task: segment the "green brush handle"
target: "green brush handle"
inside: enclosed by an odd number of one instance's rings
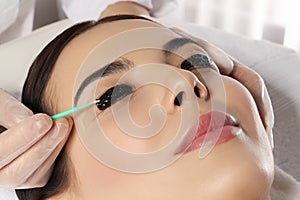
[[[64,117],[80,110],[90,106],[98,102],[97,101],[96,99],[95,101],[79,106],[65,111],[52,116],[51,117],[52,120],[56,120],[60,118]]]

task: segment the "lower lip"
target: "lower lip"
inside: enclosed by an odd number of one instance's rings
[[[216,145],[224,143],[234,138],[240,133],[240,129],[239,127],[227,125],[219,129],[209,132],[198,137],[193,140],[189,147],[184,150],[182,151],[184,152],[178,152],[175,154],[186,153],[198,149],[203,145],[208,145],[206,144],[212,145]],[[215,144],[211,143],[215,140]],[[215,138],[218,137],[218,139]]]

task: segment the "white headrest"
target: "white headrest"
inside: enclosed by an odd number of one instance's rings
[[[28,69],[37,55],[48,43],[50,41],[57,35],[68,27],[74,23],[69,20],[64,20],[51,24],[35,31],[29,35],[25,37],[11,41],[0,46],[0,72],[1,76],[0,81],[0,87],[12,93],[18,94],[24,83]]]

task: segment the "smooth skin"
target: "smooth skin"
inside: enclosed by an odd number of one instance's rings
[[[178,161],[156,172],[138,175],[125,173],[112,169],[96,160],[88,151],[81,142],[75,127],[72,132],[66,147],[68,156],[73,164],[73,174],[71,187],[67,190],[50,198],[52,199],[113,199],[198,199],[219,200],[223,199],[238,200],[243,199],[256,200],[267,200],[273,180],[274,170],[271,141],[269,141],[268,130],[273,124],[272,108],[262,80],[258,74],[227,56],[221,51],[204,41],[197,39],[201,47],[197,47],[188,45],[183,47],[188,53],[191,48],[199,53],[211,55],[220,69],[221,73],[228,74],[233,77],[221,76],[226,94],[226,102],[222,99],[218,99],[220,104],[225,104],[227,113],[237,118],[243,133],[228,142],[215,146],[212,152],[204,159],[198,159],[198,151],[193,151],[182,156]],[[55,111],[60,112],[72,106],[73,96],[72,92],[78,70],[85,58],[92,50],[96,46],[107,38],[124,31],[145,27],[160,27],[162,26],[145,20],[122,20],[99,25],[80,35],[70,42],[62,52],[57,61],[46,92],[53,94],[56,98],[50,100],[52,104],[59,101]],[[155,84],[139,88],[134,94],[134,98],[130,99],[130,112],[134,121],[139,124],[147,124],[146,111],[155,103],[159,103],[167,112],[167,121],[159,135],[148,140],[138,141],[129,137],[118,128],[110,108],[98,113],[98,121],[102,126],[107,136],[113,143],[129,152],[149,152],[168,142],[177,127],[173,124],[180,124],[180,119],[178,109],[174,104],[174,96]],[[180,83],[183,88],[195,82],[199,82],[209,91],[210,97],[214,96],[220,87],[213,80],[220,75],[216,70],[200,71],[201,74],[180,69],[180,58],[173,57],[168,60],[168,64],[174,67],[174,70],[187,79],[188,83]],[[128,53],[124,57],[134,62],[137,66],[151,62],[165,64],[162,52],[155,50],[142,50]],[[95,97],[99,97],[124,74],[122,73],[101,79],[99,85],[106,86],[97,88]],[[204,113],[211,110],[211,98],[202,97],[197,100],[199,106]],[[215,58],[216,54],[226,57],[225,61]],[[221,69],[227,66],[234,69],[230,70]],[[56,84],[64,85],[57,90]],[[185,98],[195,98],[195,96],[186,96]],[[69,80],[66,84],[66,73]],[[171,82],[173,77],[168,77]],[[206,77],[205,82],[202,77]],[[165,96],[169,97],[166,101]]]
[[[45,185],[51,172],[51,167],[55,159],[67,138],[73,124],[71,120],[65,119],[61,119],[53,123],[48,116],[44,114],[33,115],[32,112],[5,91],[0,90],[0,125],[6,127],[7,131],[3,132],[0,137],[0,175],[1,185],[17,188],[25,188],[36,187]],[[223,74],[229,74],[246,86],[251,93],[257,103],[258,109],[266,128],[269,130],[273,127],[274,121],[272,109],[269,96],[266,92],[266,88],[264,83],[260,77],[252,70],[241,64],[231,60],[228,55],[217,48],[206,42],[197,38],[193,38],[206,50],[218,66],[220,70]],[[127,2],[125,3],[116,3],[113,14],[120,14],[124,13],[124,6],[136,9],[132,14],[144,14],[149,15],[148,10],[137,4]],[[39,162],[41,157],[45,154],[45,150],[48,151],[48,158],[43,162]],[[114,6],[110,6],[102,16],[107,16],[112,14],[111,8]],[[49,137],[55,134],[58,138],[51,143]],[[12,152],[16,152],[9,160],[7,158]],[[20,170],[19,166],[23,166],[25,170]],[[26,140],[22,139],[26,135]],[[32,141],[36,141],[34,144]]]

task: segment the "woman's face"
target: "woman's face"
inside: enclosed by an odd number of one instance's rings
[[[269,192],[273,177],[273,164],[272,151],[255,103],[251,95],[242,84],[229,77],[221,75],[215,67],[196,70],[192,70],[188,68],[182,69],[184,60],[194,55],[206,55],[202,48],[193,43],[186,43],[167,55],[159,49],[142,49],[125,53],[119,60],[123,63],[130,63],[131,67],[98,79],[94,97],[104,100],[108,90],[120,84],[123,88],[122,99],[111,106],[99,104],[100,111],[95,104],[94,109],[97,113],[97,118],[89,123],[99,123],[106,136],[112,144],[125,151],[135,153],[142,153],[153,152],[170,144],[182,124],[183,119],[197,119],[199,129],[194,129],[190,124],[190,140],[185,137],[186,132],[178,132],[179,140],[171,143],[175,149],[173,157],[177,156],[177,160],[152,172],[135,174],[123,172],[109,167],[90,154],[80,139],[77,130],[76,123],[67,145],[67,153],[72,163],[75,183],[73,188],[78,199],[96,199],[100,197],[104,199],[200,199],[213,200],[268,199]],[[98,45],[114,35],[137,28],[154,27],[162,27],[161,25],[141,19],[131,19],[109,22],[98,25],[78,36],[65,47],[57,61],[46,91],[46,96],[56,96],[50,101],[55,101],[55,112],[60,112],[73,107],[73,89],[80,67],[89,53]],[[153,105],[159,105],[164,111],[164,124],[155,136],[144,139],[129,136],[116,122],[112,107],[120,105],[122,101],[128,102],[130,119],[140,126],[145,126],[152,122],[149,113]],[[231,126],[227,127],[229,131],[223,131],[213,148],[208,155],[199,158],[199,149],[200,139],[194,140],[193,130],[198,134],[209,124],[210,114],[225,120]],[[153,42],[161,43],[162,48],[167,42],[182,36],[167,33],[167,39],[152,38]],[[153,84],[149,83],[136,88],[136,80],[129,77],[139,77],[138,80],[153,79]],[[124,44],[117,43],[110,49],[116,49],[136,41],[128,41],[124,36]],[[160,78],[169,88],[154,83]],[[108,55],[99,55],[99,59],[103,57],[110,57],[108,50],[102,49]],[[122,85],[117,82],[121,79],[125,80]],[[123,161],[125,167],[127,161],[124,157]],[[225,117],[232,116],[236,121]],[[187,113],[183,108],[190,108]]]

